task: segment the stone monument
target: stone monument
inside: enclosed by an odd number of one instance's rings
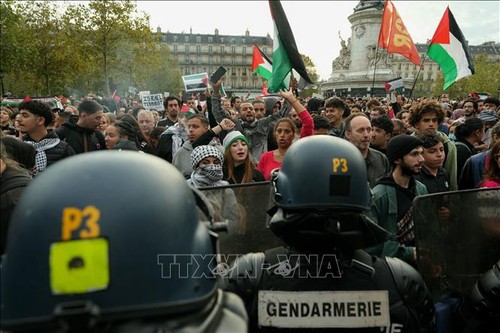
[[[392,55],[388,54],[385,49],[377,48],[377,45],[381,22],[384,4],[382,0],[361,0],[354,9],[354,13],[347,18],[351,24],[351,36],[346,42],[338,32],[341,48],[339,56],[332,63],[332,74],[328,81],[322,85],[322,91],[327,96],[370,96],[374,95],[385,96],[384,82],[395,78],[391,68],[391,63]],[[373,81],[375,75],[375,81]]]

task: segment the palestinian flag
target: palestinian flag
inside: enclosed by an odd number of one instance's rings
[[[253,51],[252,72],[256,73],[264,79],[269,80],[272,75],[272,63],[270,59],[264,54],[256,44],[254,44]]]
[[[268,92],[275,93],[282,89],[288,89],[283,82],[292,69],[293,68],[298,72],[300,76],[310,83],[313,83],[308,74],[301,56],[298,50],[294,37],[280,1],[273,0],[269,0],[270,9],[274,24],[273,58],[272,71],[272,75],[269,81]]]
[[[430,43],[430,45],[427,51],[427,55],[438,63],[443,71],[444,79],[444,91],[455,82],[464,77],[474,74],[474,68],[470,50],[467,45],[465,38],[457,24],[453,15],[448,6]]]
[[[403,81],[404,80],[400,77],[386,82],[385,81],[385,86],[386,92],[392,91],[402,87],[404,86]]]
[[[208,74],[206,73],[199,73],[201,74],[197,74],[182,76],[183,84],[184,82],[185,90],[186,92],[199,91],[203,91],[207,88],[208,84]]]

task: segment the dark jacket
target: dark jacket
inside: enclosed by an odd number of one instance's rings
[[[35,160],[36,152],[33,146],[18,139],[14,137],[10,136],[2,136],[0,139],[4,145],[7,153],[9,154],[9,156],[19,163],[28,170],[33,170],[35,164]]]
[[[241,164],[241,165],[235,167],[234,170],[234,178],[236,179],[236,183],[233,179],[228,179],[228,174],[227,167],[225,164],[223,168],[224,176],[223,174],[223,179],[227,181],[231,184],[241,184],[242,182],[245,171],[245,164]],[[266,181],[263,175],[259,170],[255,168],[252,173],[252,181],[255,182],[264,182]]]
[[[488,166],[488,160],[491,150],[479,153],[470,157],[466,162],[461,173],[459,181],[459,190],[471,189],[478,188],[480,183],[483,179]]]
[[[478,153],[474,146],[467,141],[465,140],[457,140],[455,143],[457,154],[457,174],[459,178],[466,162],[470,157]]]
[[[410,263],[413,257],[413,249],[400,243],[396,237],[398,217],[403,209],[398,206],[398,190],[395,188],[399,187],[394,181],[392,175],[382,178],[372,190],[373,196],[371,206],[371,210],[368,215],[372,220],[390,233],[389,240],[378,246],[366,250],[373,255],[384,257],[386,256],[399,258]],[[413,192],[413,197],[410,201],[410,207],[411,201],[416,196],[428,194],[426,187],[418,181],[414,180],[413,186],[404,190]]]
[[[67,142],[61,141],[55,147],[45,150],[46,158],[47,156],[47,167],[58,161],[62,159],[70,156],[75,155],[75,151]],[[58,137],[54,131],[50,131],[44,139],[53,139]],[[35,141],[29,137],[29,135],[25,135],[23,139],[25,141]]]
[[[19,133],[14,127],[9,124],[6,125],[1,127],[2,133],[3,131],[5,135],[17,136]]]
[[[78,116],[71,116],[61,127],[55,130],[60,139],[68,143],[72,147],[76,154],[93,151],[100,150],[105,150],[106,148],[104,137],[101,132],[94,129],[82,128],[75,123],[78,121]],[[87,146],[85,150],[85,140],[87,142]]]
[[[425,185],[427,189],[429,194],[433,193],[448,192],[450,189],[449,177],[445,169],[442,167],[439,168],[435,177],[431,172],[426,169],[425,164],[422,169],[420,174],[413,176],[419,181]]]
[[[31,177],[26,170],[20,170],[7,167],[1,175],[0,178],[0,248],[1,252],[0,255],[4,253],[8,229],[11,217],[12,214],[20,198],[22,193],[31,180]]]
[[[389,162],[386,156],[382,153],[372,148],[368,148],[368,153],[366,159],[365,157],[365,161],[367,168],[367,174],[369,183],[371,188],[373,188],[378,180],[387,175],[391,172],[391,167]]]

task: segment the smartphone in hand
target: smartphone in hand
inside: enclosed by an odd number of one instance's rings
[[[228,71],[222,66],[220,66],[214,73],[210,78],[210,80],[213,84],[220,80],[225,74]]]

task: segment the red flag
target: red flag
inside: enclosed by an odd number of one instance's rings
[[[181,108],[179,112],[179,113],[183,113],[189,111],[190,108],[188,107],[186,103],[183,103]]]
[[[117,95],[117,90],[115,89],[112,95],[112,97],[117,103],[120,102],[121,97]]]
[[[265,96],[269,95],[268,91],[268,87],[266,83],[264,83],[262,87],[262,89],[261,94]]]
[[[386,49],[388,53],[397,53],[402,55],[407,58],[416,65],[421,66],[420,57],[415,45],[395,7],[390,0],[386,0],[379,34],[378,45],[381,47]]]

